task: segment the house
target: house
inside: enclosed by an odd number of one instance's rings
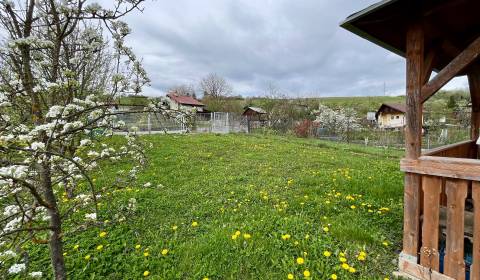
[[[385,103],[381,105],[376,114],[376,118],[377,122],[379,128],[386,129],[399,129],[405,127],[405,120],[406,106],[403,104],[389,104]]]
[[[267,114],[265,110],[261,108],[257,107],[245,107],[242,116],[248,117],[247,118],[248,120],[253,121],[266,121],[266,118]]]
[[[180,111],[189,111],[194,109],[198,112],[204,112],[205,110],[205,104],[204,104],[198,100],[190,96],[180,95],[173,93],[168,93],[167,96],[166,100],[170,107],[170,109]]]

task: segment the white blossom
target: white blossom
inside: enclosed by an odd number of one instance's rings
[[[11,266],[8,270],[8,273],[11,274],[17,274],[24,271],[26,269],[26,265],[23,263],[18,263],[20,264],[15,264]]]
[[[32,143],[30,148],[33,150],[41,150],[45,149],[45,144],[41,142],[34,142]]]
[[[85,218],[91,220],[96,220],[97,218],[97,214],[95,213],[88,213],[90,214],[85,214]]]
[[[4,208],[3,216],[8,217],[16,214],[20,212],[20,207],[16,205],[9,205]]]
[[[30,272],[29,275],[30,277],[35,278],[42,278],[43,274],[42,272],[38,271],[34,272]]]

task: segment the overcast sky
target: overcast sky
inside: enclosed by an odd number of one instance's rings
[[[291,97],[302,96],[322,97],[329,96],[364,96],[383,95],[385,83],[387,96],[403,94],[405,87],[405,60],[339,27],[339,23],[351,14],[377,1],[375,0],[185,0],[148,0],[144,5],[144,13],[132,13],[126,19],[133,31],[128,42],[142,59],[152,81],[151,87],[144,90],[146,95],[163,95],[170,87],[181,84],[192,84],[197,87],[200,79],[210,73],[221,75],[233,86],[235,95],[256,96],[264,95],[268,85],[273,84]],[[447,88],[467,88],[466,79],[457,79],[450,83]]]

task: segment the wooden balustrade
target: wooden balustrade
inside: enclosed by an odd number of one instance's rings
[[[461,142],[429,150],[422,155],[431,156],[447,157],[462,158],[468,158],[475,159],[478,157],[476,141],[470,140]]]
[[[470,280],[480,280],[480,160],[469,158],[458,158],[433,156],[427,152],[428,156],[422,156],[417,159],[402,159],[400,169],[408,174],[414,174],[421,177],[421,188],[423,192],[420,196],[420,219],[421,225],[419,229],[419,247],[416,256],[406,256],[400,258],[400,269],[421,279],[436,279],[440,280],[451,279],[465,279],[466,266],[464,260],[464,236],[473,239],[473,262],[470,268]],[[466,148],[470,146],[469,141],[448,147],[454,151],[447,149],[437,149],[434,154],[442,154],[451,155],[455,153],[469,154]],[[442,233],[442,227],[444,227],[445,243],[445,253],[442,271],[440,264],[439,244]],[[473,213],[466,211],[465,205],[467,196],[473,201]]]

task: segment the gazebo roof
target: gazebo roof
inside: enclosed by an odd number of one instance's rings
[[[471,43],[480,36],[480,0],[425,0],[421,1],[403,0],[383,0],[371,6],[348,17],[340,26],[388,50],[405,57],[406,47],[406,33],[409,20],[416,15],[422,18],[425,30],[425,50],[431,49],[436,53],[433,65],[434,69],[438,70],[443,68],[455,57]]]

